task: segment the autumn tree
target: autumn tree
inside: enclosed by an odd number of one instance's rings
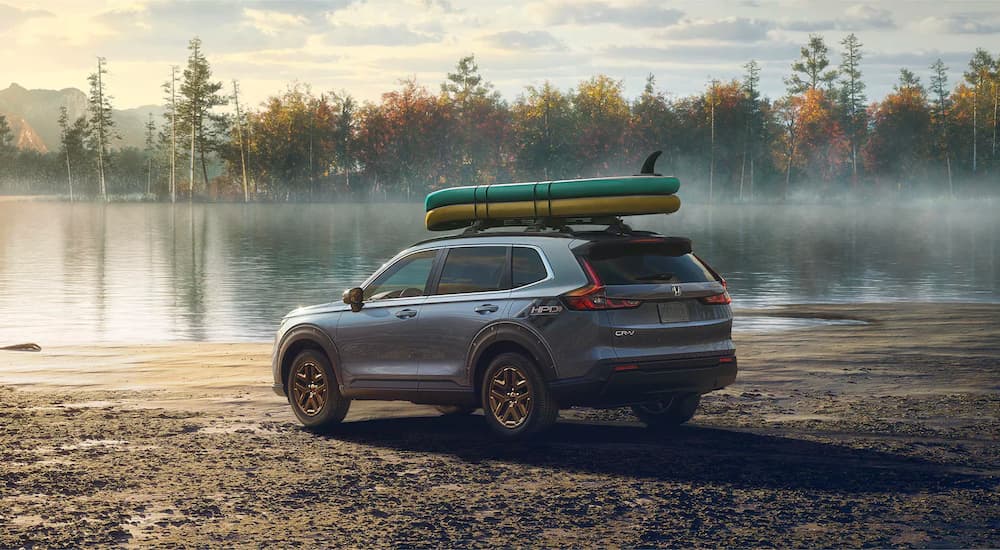
[[[508,112],[498,92],[494,90],[492,84],[484,80],[480,73],[474,57],[470,55],[458,60],[455,72],[448,73],[446,81],[441,85],[442,97],[442,107],[449,116],[450,121],[444,161],[448,165],[460,167],[461,174],[454,174],[467,183],[477,182],[496,173],[509,126]]]
[[[401,89],[384,94],[380,105],[366,105],[362,112],[362,123],[358,138],[360,159],[374,178],[373,192],[388,192],[391,186],[395,186],[397,191],[409,199],[416,192],[423,192],[431,185],[443,184],[441,163],[437,161],[440,144],[445,142],[445,113],[439,101],[424,87],[411,80],[402,81]]]
[[[802,94],[808,90],[813,90],[822,87],[831,88],[838,76],[836,70],[826,70],[830,63],[828,55],[828,49],[822,36],[810,33],[808,44],[800,49],[800,59],[792,63],[792,75],[785,80],[789,93],[793,95]]]
[[[571,95],[560,91],[546,80],[541,87],[528,86],[512,107],[512,114],[516,152],[517,172],[522,178],[546,180],[574,176],[577,169],[575,161],[578,135],[574,132],[575,120]]]
[[[929,155],[931,148],[930,131],[931,115],[926,96],[926,91],[914,73],[902,68],[898,82],[891,93],[874,106],[872,114],[873,130],[864,153],[867,168],[875,174],[896,179],[898,191],[911,186],[913,179],[923,167],[923,160]]]
[[[848,142],[836,116],[832,103],[824,91],[819,89],[809,89],[803,95],[784,98],[777,106],[782,133],[776,141],[774,150],[775,158],[784,168],[785,179],[783,196],[788,197],[794,170],[808,179],[823,184],[813,186],[817,191],[827,187],[839,173],[847,157]]]
[[[632,104],[631,113],[626,134],[625,152],[627,163],[636,166],[653,151],[660,150],[664,153],[659,165],[661,170],[672,167],[677,152],[676,137],[673,131],[675,124],[675,116],[664,93],[657,89],[654,75],[648,74],[643,92]]]
[[[623,83],[612,79],[605,75],[598,75],[579,84],[573,97],[579,140],[579,155],[584,164],[584,168],[597,174],[603,174],[620,169],[623,159],[625,130],[630,116],[629,107],[623,96]]]

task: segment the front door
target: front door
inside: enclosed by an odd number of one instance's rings
[[[364,288],[364,305],[360,312],[345,311],[342,315],[336,331],[336,343],[340,357],[343,382],[349,389],[416,389],[418,368],[417,350],[421,347],[422,337],[418,331],[430,276],[438,250],[429,250],[408,255],[398,260],[382,272],[377,278]]]

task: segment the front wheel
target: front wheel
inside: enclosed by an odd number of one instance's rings
[[[346,415],[351,401],[341,395],[333,369],[327,357],[320,351],[308,349],[297,355],[293,361],[289,375],[288,388],[289,401],[295,415],[302,425],[308,429],[315,431],[327,430],[340,423]]]
[[[665,400],[654,401],[633,405],[632,409],[635,415],[650,428],[659,429],[676,427],[688,421],[693,417],[700,402],[700,394],[682,394],[673,396]]]
[[[486,421],[494,432],[502,437],[512,439],[538,433],[550,427],[558,417],[558,405],[550,394],[547,387],[534,362],[519,353],[504,353],[495,358],[487,369],[483,379],[481,395]]]

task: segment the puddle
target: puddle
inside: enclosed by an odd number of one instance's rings
[[[753,316],[746,316],[736,315],[734,319],[733,332],[775,332],[791,330],[796,330],[827,326],[863,326],[869,324],[865,321],[850,319],[836,319],[814,318],[770,316],[763,315]]]

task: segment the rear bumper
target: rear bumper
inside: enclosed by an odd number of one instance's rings
[[[550,381],[549,388],[561,407],[573,406],[612,407],[660,399],[672,394],[685,393],[695,393],[702,394],[728,386],[735,381],[738,369],[735,355],[730,355],[676,359],[635,363],[627,367],[631,370],[615,371],[621,364],[598,364],[587,377]]]

